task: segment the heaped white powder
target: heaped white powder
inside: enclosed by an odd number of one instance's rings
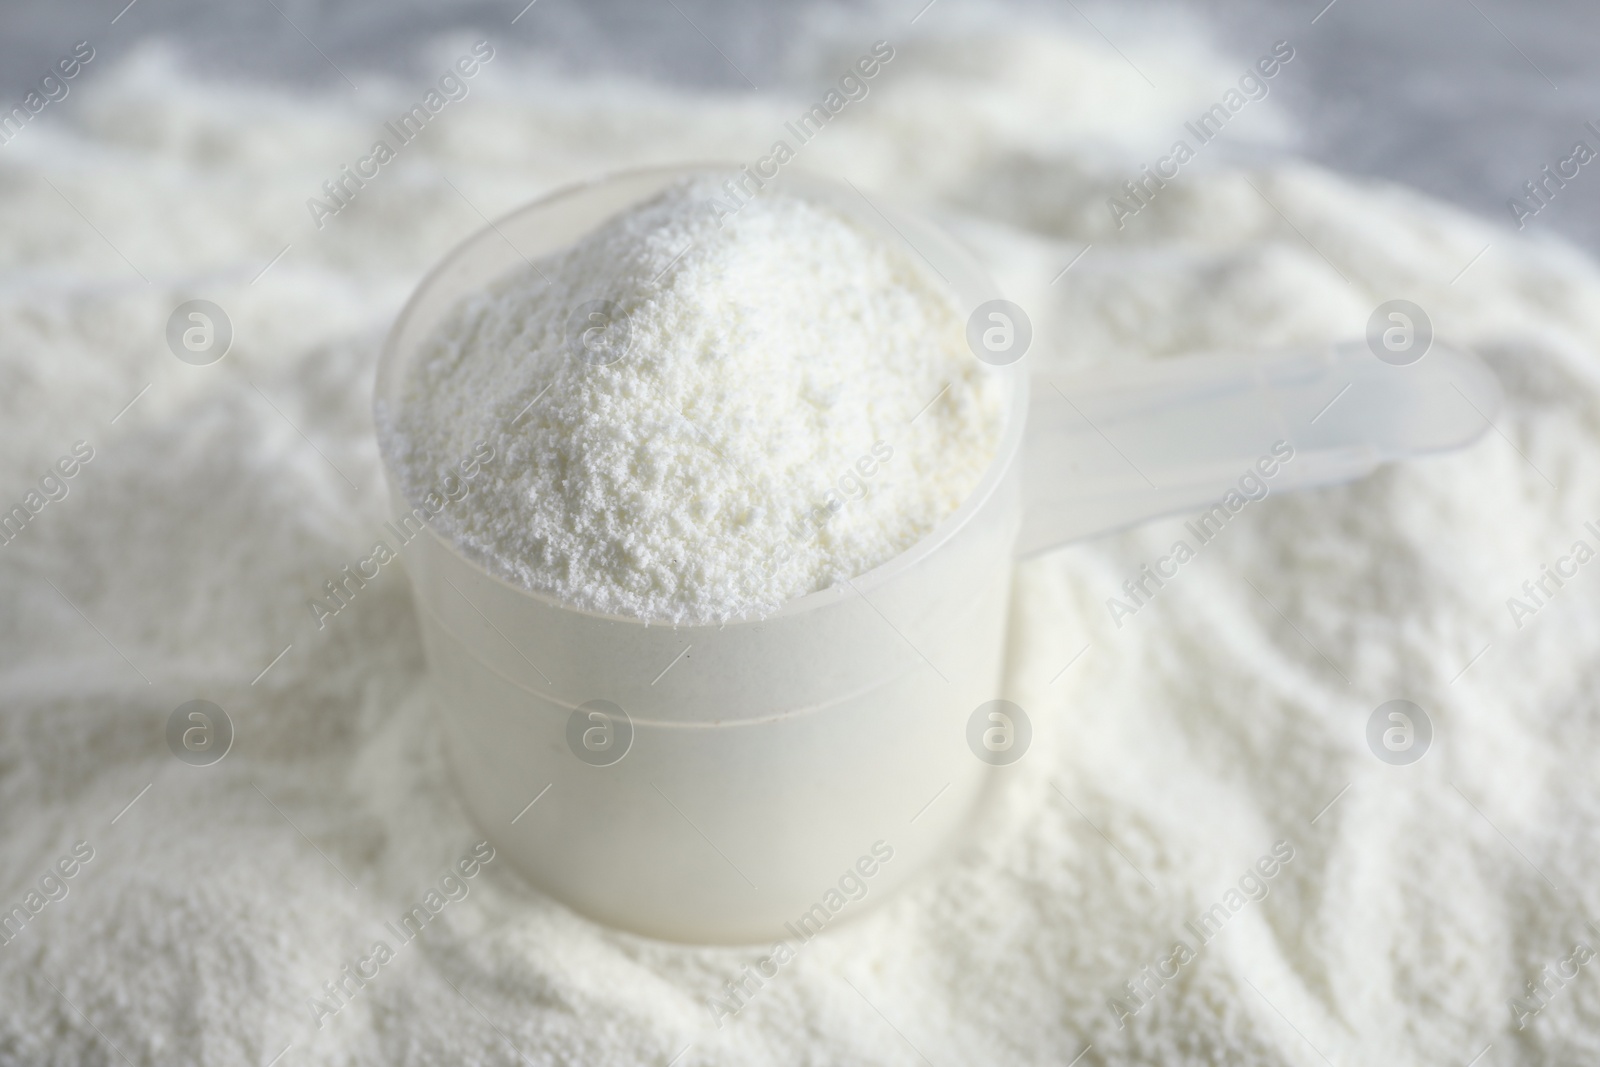
[[[965,346],[963,315],[950,289],[904,243],[865,228],[828,207],[769,189],[731,215],[715,213],[726,174],[689,178],[606,223],[576,244],[465,299],[421,348],[386,441],[408,498],[417,503],[482,440],[497,452],[465,496],[435,520],[438,531],[494,573],[583,609],[677,623],[705,623],[770,612],[785,600],[841,583],[903,552],[962,503],[993,458],[1002,418],[999,384]]]
[[[1070,1064],[1080,1067],[1558,1065],[1600,1063],[1600,975],[1592,959],[1563,981],[1576,940],[1596,946],[1600,629],[1591,561],[1517,626],[1505,606],[1600,519],[1600,271],[1589,256],[1513,234],[1408,193],[1287,163],[1240,172],[1200,161],[1118,234],[1103,199],[1238,79],[1240,58],[1210,59],[1189,30],[1142,42],[1131,23],[1107,30],[1157,90],[1101,41],[1021,20],[963,26],[971,6],[935,4],[863,100],[806,145],[796,165],[981,217],[961,230],[1034,320],[1037,369],[1359,336],[1376,304],[1400,296],[1424,306],[1441,338],[1484,352],[1507,387],[1508,405],[1479,446],[1341,487],[1254,503],[1133,621],[1114,629],[1104,600],[1181,535],[1183,518],[1032,559],[1018,573],[1005,688],[1040,728],[966,852],[898,899],[827,928],[719,1030],[706,1003],[771,951],[662,945],[602,929],[530,889],[499,859],[321,1029],[309,1005],[477,840],[445,773],[405,576],[390,566],[319,632],[305,605],[391,518],[367,409],[377,348],[414,282],[460,238],[539,190],[644,162],[758,157],[811,95],[691,94],[497,64],[320,234],[307,228],[305,198],[419,90],[355,75],[371,106],[226,90],[150,54],[107,67],[0,150],[0,489],[14,502],[80,437],[97,455],[0,555],[0,907],[21,905],[80,839],[96,854],[0,953],[0,1066],[391,1067],[448,1064],[744,1066]],[[198,295],[223,304],[237,329],[233,352],[211,368],[178,363],[160,337],[173,307]],[[238,728],[232,752],[209,769],[179,764],[162,738],[172,709],[195,697],[223,704]],[[1281,839],[1295,856],[1166,984],[1175,942]],[[1395,696],[1419,702],[1433,719],[1433,748],[1411,767],[1381,763],[1364,740],[1371,711]],[[806,69],[828,84],[881,32],[872,25]],[[1277,96],[1242,113],[1224,136],[1266,116]]]

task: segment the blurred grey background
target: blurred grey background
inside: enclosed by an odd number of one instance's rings
[[[1093,36],[1104,30],[1113,43],[1117,24],[1180,9],[1210,26],[1214,41],[1243,66],[1273,38],[1292,40],[1303,76],[1282,90],[1300,129],[1300,152],[1337,170],[1401,181],[1514,228],[1507,200],[1583,138],[1600,149],[1600,138],[1582,128],[1587,120],[1600,125],[1600,68],[1591,57],[1600,38],[1600,4],[1587,0],[1408,0],[1404,5],[1359,0],[1195,0],[1183,4],[1057,2],[1046,5],[1019,0]],[[757,79],[776,68],[797,20],[831,4],[774,4],[725,0],[538,0],[524,11],[525,0],[398,0],[382,3],[288,0],[101,0],[68,6],[37,2],[0,7],[0,101],[15,102],[70,43],[86,37],[96,45],[98,61],[113,60],[142,38],[165,37],[200,71],[220,76],[338,89],[339,68],[413,74],[417,44],[444,30],[477,27],[493,31],[497,45],[583,71],[618,69],[669,82],[743,87],[742,80],[716,50]],[[1525,223],[1529,232],[1551,234],[1600,252],[1600,168],[1585,168],[1549,207]],[[925,0],[872,4],[898,21],[922,8]],[[984,4],[995,19],[1005,19],[1008,4]]]

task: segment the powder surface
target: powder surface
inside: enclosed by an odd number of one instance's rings
[[[1593,560],[1520,620],[1506,606],[1600,521],[1600,275],[1592,258],[1463,215],[1415,195],[1287,161],[1240,170],[1213,148],[1118,232],[1103,201],[1237,80],[1247,57],[1213,58],[1190,27],[1150,41],[1128,24],[1101,23],[1154,89],[1098,36],[937,3],[862,100],[808,144],[797,164],[943,210],[1035,320],[1035,369],[1068,386],[1074,366],[1360,336],[1375,305],[1400,296],[1426,308],[1440,337],[1484,353],[1508,390],[1496,430],[1468,451],[1382,471],[1361,483],[1254,503],[1129,622],[1113,627],[1104,601],[1182,534],[1183,517],[1031,560],[1018,570],[1005,691],[1036,723],[1034,747],[1009,769],[972,845],[908,893],[826,930],[720,1030],[706,1004],[770,948],[711,950],[649,942],[600,928],[526,887],[499,858],[320,1029],[308,1004],[480,838],[452,799],[401,557],[319,631],[306,602],[380,536],[390,512],[367,404],[380,340],[418,277],[466,233],[547,189],[619,167],[691,159],[756,159],[880,31],[836,25],[797,52],[793,92],[694,94],[497,63],[322,232],[308,223],[304,200],[424,90],[351,73],[368,96],[288,97],[196,82],[175,57],[110,55],[0,152],[0,500],[18,502],[80,437],[96,456],[0,555],[0,907],[21,905],[80,839],[96,854],[0,951],[0,1064],[332,1067],[448,1064],[868,1065],[1043,1064],[1280,1067],[1600,1063],[1600,975],[1593,960],[1537,1002],[1526,999],[1599,925],[1600,627]],[[1178,974],[1137,1003],[1127,991],[1281,839],[1295,854]],[[233,351],[210,368],[176,361],[161,336],[175,305],[198,296],[223,305],[236,327]],[[172,710],[195,697],[221,703],[237,727],[232,751],[212,768],[180,765],[163,738]],[[1381,763],[1364,738],[1373,709],[1401,696],[1433,717],[1433,747],[1413,766]],[[1223,136],[1271,136],[1275,96],[1241,113]],[[1510,1000],[1541,1007],[1518,1027]],[[467,50],[447,42],[434,70]]]
[[[408,499],[417,504],[482,441],[496,452],[459,502],[445,506],[434,527],[492,573],[584,609],[676,623],[705,623],[770,612],[787,599],[843,583],[909,547],[966,499],[993,457],[1002,419],[1000,389],[991,369],[968,352],[956,296],[902,242],[870,231],[827,207],[769,189],[728,215],[722,174],[681,181],[560,252],[466,298],[420,349],[385,437]]]

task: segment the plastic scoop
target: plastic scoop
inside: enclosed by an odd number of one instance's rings
[[[1416,364],[1391,367],[1357,346],[1268,356],[1178,359],[1068,379],[1030,381],[1027,360],[990,369],[1005,385],[1007,420],[994,462],[966,503],[908,551],[839,587],[798,597],[764,619],[677,628],[578,610],[499,580],[426,531],[405,552],[451,768],[466,808],[502,854],[540,888],[594,918],[655,937],[720,942],[800,941],[884,898],[957,842],[1008,751],[1024,754],[1027,725],[993,719],[989,705],[999,697],[1013,558],[1171,511],[1212,505],[1280,441],[1295,451],[1271,476],[1272,492],[1349,480],[1386,461],[1465,445],[1485,430],[1500,398],[1493,376],[1474,357],[1437,346]],[[378,374],[377,408],[392,409],[418,347],[456,300],[531,259],[549,254],[687,174],[729,166],[631,171],[560,191],[495,222],[454,250],[418,287],[387,339]],[[942,232],[849,187],[786,171],[781,183],[917,250],[973,310],[999,294],[975,260]]]
[[[1189,357],[1099,372],[1085,377],[1036,381],[1029,412],[1023,459],[1028,500],[1016,552],[1022,556],[1166,514],[1214,504],[1278,442],[1290,442],[1295,456],[1270,476],[1270,491],[1331,485],[1362,477],[1383,463],[1460,448],[1488,430],[1503,397],[1498,382],[1479,358],[1436,342],[1419,361],[1401,367],[1378,360],[1362,341],[1315,349],[1255,356]]]

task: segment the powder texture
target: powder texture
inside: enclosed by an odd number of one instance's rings
[[[323,232],[309,228],[304,200],[421,91],[350,72],[368,96],[289,97],[198,82],[172,57],[107,55],[0,153],[0,500],[15,502],[81,437],[97,456],[0,556],[0,908],[20,904],[79,839],[96,855],[0,952],[0,1065],[15,1067],[182,1064],[368,1067],[435,1064],[948,1065],[971,1063],[1275,1067],[1600,1063],[1600,975],[1590,961],[1519,1028],[1507,1004],[1598,935],[1600,632],[1592,561],[1517,626],[1505,603],[1600,521],[1600,268],[1567,247],[1527,240],[1409,193],[1286,161],[1240,170],[1212,148],[1119,233],[1103,200],[1238,78],[1238,61],[1208,58],[1185,27],[1151,43],[1126,23],[1103,25],[1155,90],[1100,39],[1021,18],[963,25],[965,5],[934,5],[864,100],[806,145],[798,165],[941,206],[1034,319],[1036,368],[1070,387],[1067,371],[1106,362],[1359,336],[1375,305],[1399,296],[1425,306],[1440,336],[1484,353],[1508,389],[1494,432],[1469,451],[1385,470],[1361,483],[1254,503],[1121,630],[1109,624],[1104,601],[1182,534],[1182,518],[1050,554],[1018,568],[1005,690],[1036,723],[1034,747],[1005,773],[972,845],[911,891],[825,931],[720,1030],[705,1003],[770,950],[669,946],[605,930],[531,890],[499,859],[320,1030],[307,1004],[476,841],[444,770],[401,558],[319,631],[306,601],[381,535],[389,510],[367,406],[380,339],[418,277],[468,231],[546,189],[622,166],[695,158],[753,159],[880,31],[849,25],[842,48],[811,41],[794,92],[683,93],[498,61]],[[1136,1004],[1126,990],[1280,839],[1295,856],[1180,972]],[[225,306],[237,333],[229,356],[209,368],[179,363],[162,340],[173,307],[197,295]],[[237,726],[233,750],[213,768],[180,765],[163,740],[172,709],[195,697],[223,704]],[[1401,696],[1433,717],[1433,748],[1408,768],[1379,762],[1363,736],[1373,708]],[[1224,136],[1268,135],[1276,96],[1241,113]]]
[[[829,208],[770,189],[728,215],[722,174],[689,179],[605,224],[568,250],[514,272],[486,292],[468,297],[421,348],[387,440],[408,499],[417,503],[482,440],[497,452],[461,502],[445,508],[435,528],[495,574],[580,608],[671,622],[713,622],[769,612],[785,600],[848,580],[908,548],[966,499],[993,457],[1001,426],[1000,390],[991,370],[968,352],[956,297],[907,245],[867,230]],[[603,335],[580,341],[593,320]]]

